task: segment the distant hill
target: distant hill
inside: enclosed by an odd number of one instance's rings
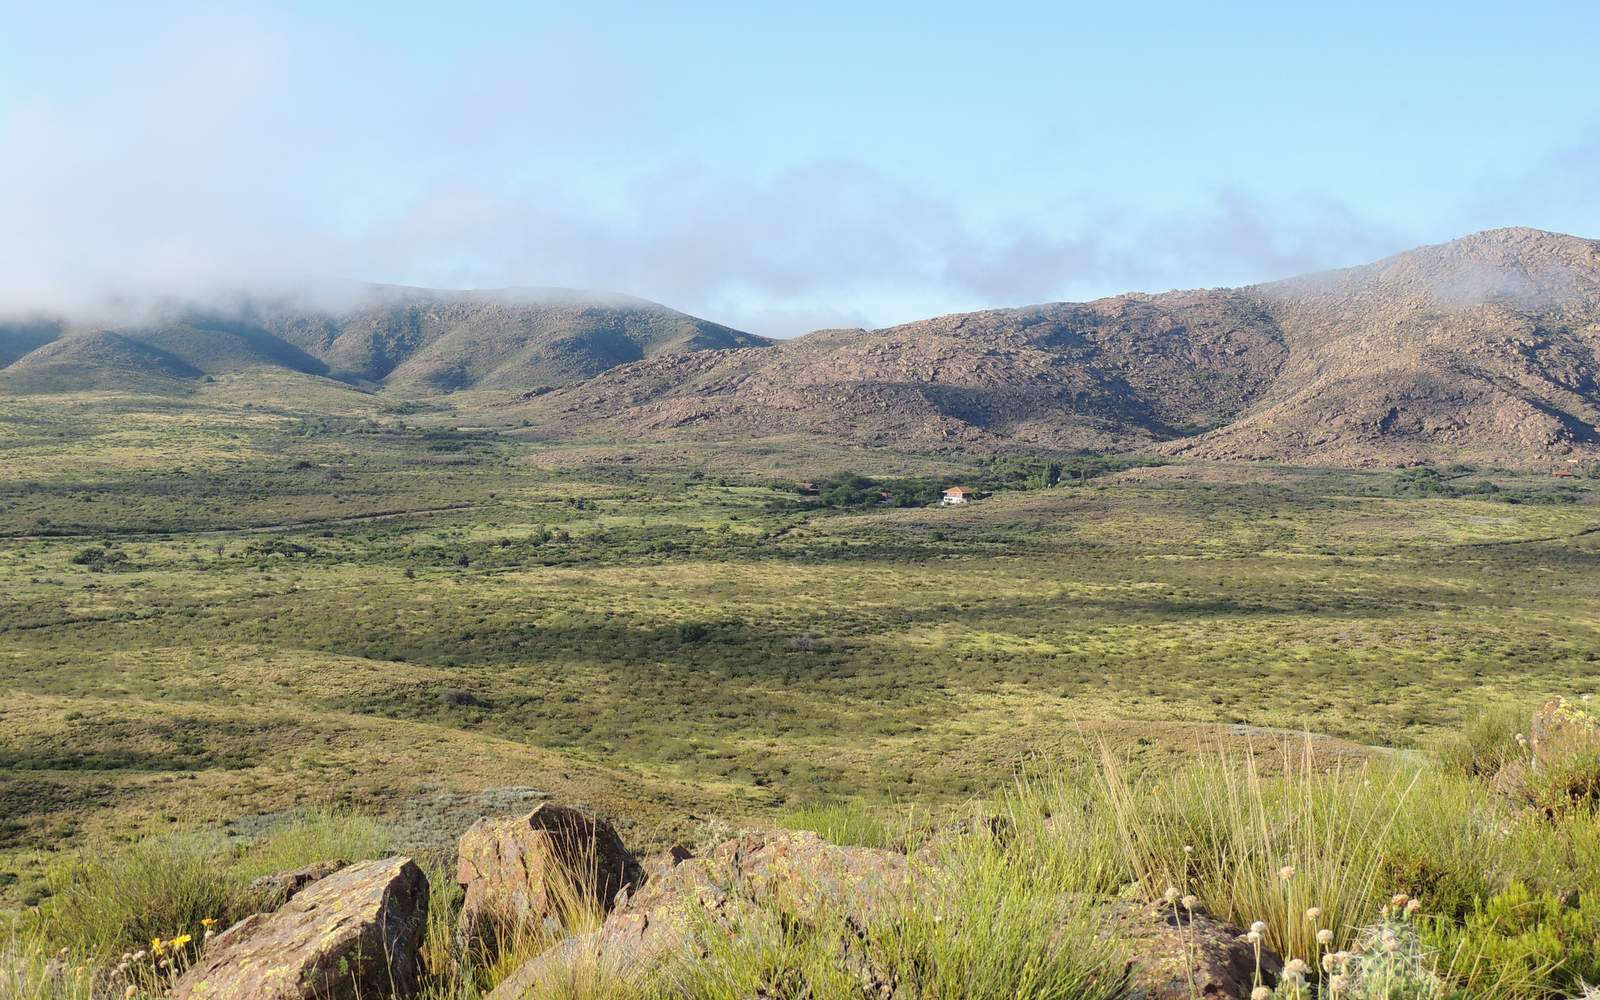
[[[81,326],[50,319],[0,325],[0,375],[29,361],[30,354],[74,335],[110,331],[129,342],[144,345],[157,355],[178,360],[199,375],[214,375],[265,366],[423,394],[474,388],[523,389],[571,384],[615,366],[664,353],[762,346],[768,340],[692,317],[644,300],[608,294],[538,289],[456,292],[377,286],[349,290],[346,304],[329,308],[282,302],[247,301],[228,311],[172,309],[130,323],[111,326]],[[63,390],[97,382],[98,354],[79,352],[76,357],[83,370],[59,384]],[[40,371],[26,380],[8,379],[9,391],[56,392],[55,384]]]
[[[282,368],[409,396],[477,389],[488,418],[523,425],[535,436],[738,438],[806,434],[832,441],[928,450],[1030,448],[1131,450],[1207,458],[1355,465],[1461,460],[1533,465],[1600,449],[1600,243],[1531,229],[1498,229],[1363,266],[1242,288],[1144,294],[946,316],[879,330],[827,330],[774,342],[630,297],[547,289],[456,292],[377,286],[356,289],[339,308],[255,301],[215,314],[183,312],[113,327],[78,328],[50,320],[0,324],[0,392],[50,392],[105,385],[175,391],[186,379],[263,367]]]
[[[1600,438],[1600,242],[1529,229],[1502,229],[1403,253],[1374,264],[1270,284],[1248,290],[1265,304],[1290,346],[1288,361],[1269,389],[1223,428],[1167,448],[1173,453],[1217,458],[1282,459],[1340,464],[1412,461],[1451,455],[1524,464],[1577,449],[1592,452]]]
[[[0,370],[0,391],[18,393],[83,391],[103,389],[154,392],[183,392],[185,383],[204,376],[203,371],[166,352],[114,332],[102,330],[54,338]]]
[[[1175,293],[1158,296],[1131,296],[1082,305],[1054,305],[949,316],[876,331],[821,331],[763,350],[673,356],[621,367],[532,404],[555,422],[593,423],[608,431],[773,433],[805,430],[870,443],[987,446],[1010,442],[1057,447],[1126,447],[1161,441],[1220,425],[1268,386],[1285,359],[1285,348],[1257,302],[1227,293]]]
[[[760,352],[736,351],[658,358],[611,369],[598,377],[522,403],[516,412],[537,426],[606,434],[765,435],[805,431],[850,441],[930,448],[1083,447],[1156,450],[1178,455],[1318,464],[1386,464],[1455,458],[1534,465],[1600,444],[1600,243],[1535,230],[1506,228],[1419,249],[1367,266],[1244,288],[1120,296],[1084,304],[1058,304],[948,316],[877,331],[820,331]]]

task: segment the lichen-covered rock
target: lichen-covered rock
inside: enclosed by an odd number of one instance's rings
[[[608,823],[579,811],[551,803],[543,803],[519,818],[481,818],[458,841],[457,878],[465,893],[458,926],[462,940],[492,950],[499,939],[558,924],[564,907],[582,900],[608,911],[620,892],[643,881],[640,866]]]
[[[825,909],[864,923],[902,903],[911,890],[912,866],[902,854],[872,848],[833,846],[811,832],[781,831],[747,834],[721,844],[704,857],[683,859],[647,882],[639,892],[618,906],[598,931],[572,937],[528,962],[491,994],[489,1000],[517,1000],[533,990],[557,990],[562,983],[596,977],[636,978],[674,957],[691,957],[696,931],[708,921],[727,924],[763,901],[774,901],[802,917]]]
[[[427,918],[429,890],[426,878],[411,858],[398,857],[352,865],[310,884],[273,913],[252,915],[210,940],[196,964],[174,986],[172,1000],[369,1000],[374,997],[403,998],[416,994],[420,964],[419,951]]]
[[[1193,1000],[1209,998],[1232,1000],[1249,997],[1256,983],[1258,949],[1246,940],[1246,931],[1204,914],[1161,904],[1129,904],[1119,909],[1113,918],[1112,933],[1130,953],[1129,1000]],[[1259,954],[1261,981],[1268,986],[1275,985],[1283,968],[1282,958],[1262,945]]]
[[[313,863],[302,867],[261,876],[250,883],[247,890],[252,907],[259,912],[269,912],[277,909],[306,887],[346,867],[349,863],[340,859]]]
[[[643,886],[662,879],[676,866],[693,858],[694,854],[688,847],[681,845],[674,845],[664,850],[641,859],[641,884],[631,887],[631,895],[635,895]],[[624,897],[619,896],[617,906],[623,905]]]

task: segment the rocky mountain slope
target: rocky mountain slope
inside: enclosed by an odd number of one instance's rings
[[[1267,389],[1284,361],[1286,348],[1259,303],[1234,293],[1185,292],[949,316],[876,331],[821,331],[763,350],[687,355],[624,366],[530,405],[548,420],[583,423],[611,431],[771,434],[801,430],[870,443],[994,446],[1010,442],[1039,446],[1126,447],[1161,441],[1218,426]]]
[[[1593,448],[1600,439],[1600,243],[1527,229],[1506,229],[1411,251],[1371,265],[1257,286],[1113,298],[943,317],[877,331],[821,331],[760,351],[724,351],[649,359],[519,404],[518,412],[537,427],[584,428],[593,433],[716,436],[808,432],[858,442],[934,447],[1142,448],[1198,457],[1360,465],[1457,458],[1533,465]]]
[[[1600,243],[1523,228],[1481,233],[1442,245],[1421,248],[1366,266],[1252,288],[1290,344],[1289,358],[1271,388],[1222,429],[1168,446],[1172,453],[1218,458],[1311,460],[1333,463],[1407,461],[1448,454],[1518,463],[1537,462],[1575,450],[1592,452],[1600,436]]]
[[[1373,264],[1244,288],[1171,292],[946,316],[879,330],[826,330],[778,343],[624,296],[530,289],[469,293],[371,286],[337,309],[255,301],[223,314],[173,313],[157,321],[78,328],[52,320],[0,323],[0,392],[46,392],[106,387],[174,391],[205,376],[269,365],[407,396],[477,389],[504,393],[494,417],[544,436],[719,438],[808,434],[834,441],[918,449],[1083,448],[1154,451],[1195,457],[1339,465],[1472,460],[1531,466],[1596,453],[1600,432],[1600,243],[1531,229],[1501,229],[1413,250]]]
[[[520,289],[486,292],[445,292],[409,288],[375,287],[351,290],[338,307],[316,307],[298,303],[250,301],[225,310],[172,309],[129,323],[85,325],[50,319],[0,323],[0,390],[38,392],[123,385],[129,359],[107,353],[110,337],[148,349],[167,361],[152,365],[152,374],[181,378],[173,363],[195,378],[266,366],[414,393],[436,393],[468,388],[552,387],[586,379],[613,366],[664,353],[762,346],[768,341],[642,300],[622,296],[554,290]],[[74,359],[70,373],[57,364],[64,355]]]

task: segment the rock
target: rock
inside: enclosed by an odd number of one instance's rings
[[[196,964],[181,977],[172,992],[172,1000],[355,1000],[376,997],[407,998],[416,995],[420,968],[419,950],[427,919],[429,888],[425,876],[410,858],[397,857],[351,865],[312,883],[271,914],[253,914],[210,940]]]
[[[758,902],[776,900],[802,918],[823,908],[840,907],[852,921],[863,923],[899,904],[910,890],[913,867],[903,855],[872,848],[832,846],[810,831],[783,831],[742,835],[720,845],[702,858],[683,859],[646,883],[639,893],[621,904],[597,931],[572,937],[528,962],[491,993],[488,1000],[517,1000],[533,989],[549,990],[596,975],[636,979],[670,958],[690,954],[697,928],[707,919],[726,924]]]
[[[1197,911],[1193,913],[1180,909],[1176,915],[1168,905],[1125,904],[1113,918],[1112,932],[1133,955],[1129,970],[1129,1000],[1193,1000],[1197,998],[1248,998],[1255,984],[1256,952],[1241,929]],[[1268,987],[1275,985],[1283,967],[1282,959],[1263,945],[1260,959],[1262,978]]]
[[[277,909],[306,887],[346,867],[349,863],[340,859],[313,863],[300,868],[265,875],[252,881],[247,890],[253,908],[259,912],[270,912]]]
[[[666,876],[674,868],[685,861],[692,860],[694,856],[689,848],[680,844],[648,857],[642,863],[643,884],[647,885]]]
[[[620,892],[643,881],[640,866],[609,824],[573,809],[544,802],[522,817],[479,819],[458,841],[457,880],[466,890],[458,927],[462,940],[480,944],[493,952],[497,939],[533,930],[559,928],[563,907],[574,902],[574,892],[608,912]]]

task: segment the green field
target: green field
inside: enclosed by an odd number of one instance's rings
[[[1482,469],[1341,471],[1213,465],[1131,466],[1057,456],[1067,474],[1055,488],[1003,489],[967,508],[824,506],[802,502],[791,484],[843,471],[930,483],[983,481],[995,468],[962,456],[853,451],[788,440],[695,445],[532,441],[483,410],[404,406],[304,377],[226,378],[181,401],[95,396],[0,400],[0,901],[37,903],[47,861],[88,844],[213,821],[245,827],[311,804],[349,804],[440,840],[490,804],[549,794],[615,815],[631,842],[660,843],[716,819],[738,820],[836,801],[940,803],[986,796],[1022,768],[1076,758],[1103,738],[1147,763],[1269,730],[1313,730],[1340,746],[1420,747],[1485,704],[1600,690],[1600,483]]]

